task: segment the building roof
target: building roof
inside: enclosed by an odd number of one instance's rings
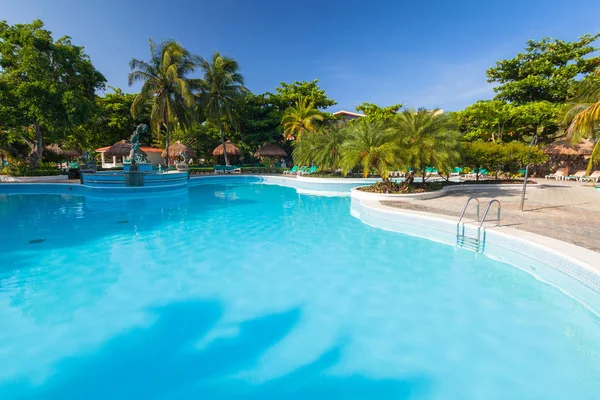
[[[341,115],[345,115],[359,117],[364,117],[365,115],[360,113],[352,112],[344,110],[339,110],[341,111],[334,112],[333,115],[336,116]]]

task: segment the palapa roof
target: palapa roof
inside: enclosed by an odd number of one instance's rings
[[[110,157],[128,157],[131,150],[131,145],[128,140],[123,140],[118,142],[113,145],[95,149],[96,152],[105,153],[105,156]],[[148,153],[160,153],[164,150],[149,146],[141,146],[140,150],[145,156]],[[112,150],[109,154],[109,149],[113,149],[116,153],[114,155]]]
[[[234,144],[230,141],[228,140],[225,144],[226,150],[228,155],[240,155],[241,153],[240,149]],[[212,154],[215,156],[221,156],[224,154],[223,149],[223,145],[221,144],[215,148]]]
[[[78,150],[74,149],[69,149],[65,150],[61,148],[58,144],[54,143],[45,147],[45,149],[57,155],[62,155],[69,158],[82,156],[81,155],[81,154]]]
[[[273,157],[277,156],[286,157],[287,153],[283,149],[278,146],[277,145],[268,143],[264,145],[255,153],[255,157]]]
[[[544,148],[544,153],[552,155],[564,155],[568,156],[573,155],[580,155],[587,156],[591,155],[594,147],[594,143],[587,139],[583,139],[578,143],[574,144],[568,139],[559,139]]]
[[[177,141],[177,142],[169,146],[169,156],[170,158],[174,158],[179,157],[180,153],[184,153],[185,154],[190,158],[197,158],[197,156],[195,152],[184,144],[179,141]],[[165,149],[162,153],[162,158],[166,157],[166,151]]]

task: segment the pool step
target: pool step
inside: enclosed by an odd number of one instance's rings
[[[477,252],[481,251],[480,241],[479,239],[466,236],[462,235],[457,235],[457,246],[463,248]]]

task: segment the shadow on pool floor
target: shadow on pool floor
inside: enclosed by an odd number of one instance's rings
[[[34,387],[23,384],[9,388],[9,398],[15,393],[17,398],[42,399],[195,399],[202,398],[234,399],[301,398],[348,399],[381,398],[408,399],[416,394],[426,394],[431,387],[431,380],[425,376],[402,380],[378,380],[360,376],[333,376],[325,373],[340,360],[342,348],[338,347],[331,349],[314,362],[280,378],[258,385],[251,385],[241,380],[235,380],[230,377],[235,372],[252,367],[264,351],[284,338],[300,318],[300,309],[295,309],[242,323],[239,336],[216,340],[206,348],[199,350],[192,346],[211,329],[221,316],[221,309],[217,304],[205,302],[187,302],[168,305],[155,310],[158,320],[149,328],[135,328],[108,341],[96,352],[90,355],[66,359],[57,366],[58,373],[41,386]]]

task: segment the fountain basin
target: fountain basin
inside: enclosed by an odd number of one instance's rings
[[[130,188],[134,189],[138,188],[142,189],[146,192],[153,189],[161,190],[165,188],[180,189],[188,187],[188,182],[189,176],[188,172],[178,172],[172,171],[163,173],[155,172],[147,172],[139,171],[135,172],[121,171],[106,171],[95,173],[81,173],[81,182],[83,186],[94,188],[111,189]]]

